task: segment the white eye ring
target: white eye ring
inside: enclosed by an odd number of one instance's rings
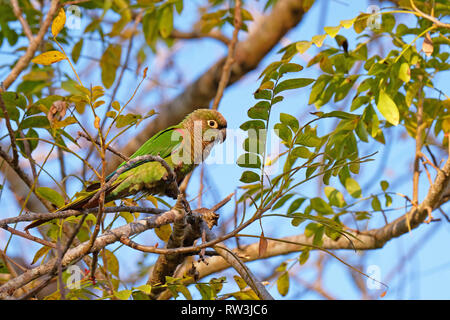
[[[210,127],[215,129],[218,128],[218,123],[214,120],[208,120],[207,123],[209,127],[210,125]]]

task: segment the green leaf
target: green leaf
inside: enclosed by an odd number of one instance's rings
[[[379,96],[378,99],[377,108],[380,112],[385,118],[388,122],[395,126],[399,124],[399,111],[396,104],[395,103],[384,90],[380,90]]]
[[[323,226],[319,226],[316,230],[316,231],[313,238],[313,245],[320,246],[322,245],[323,241],[323,237],[325,229],[325,227]]]
[[[309,99],[308,104],[311,104],[317,101],[324,90],[327,84],[328,84],[332,77],[331,76],[326,74],[321,74],[318,78],[313,85],[311,90]]]
[[[162,11],[161,16],[159,22],[159,30],[163,38],[166,38],[170,36],[172,32],[173,28],[173,7],[171,6],[166,6]]]
[[[384,13],[383,15],[382,13],[382,28],[384,32],[391,32],[396,24],[394,15],[388,13]]]
[[[297,144],[309,147],[317,147],[321,145],[322,141],[322,139],[312,135],[312,134],[305,133],[303,134],[299,134],[296,139],[295,142],[295,144]]]
[[[202,296],[202,300],[212,300],[214,297],[214,293],[212,289],[209,285],[203,283],[199,283],[195,285],[195,286],[201,295]]]
[[[240,179],[241,182],[246,183],[250,183],[258,181],[260,181],[260,176],[256,173],[252,171],[244,171]]]
[[[130,297],[132,293],[132,290],[123,290],[118,292],[116,291],[114,292],[114,296],[120,300],[128,300]]]
[[[288,125],[295,133],[299,128],[299,121],[293,116],[289,114],[285,113],[280,113],[280,119],[281,123]]]
[[[312,152],[308,149],[306,147],[300,146],[301,147],[297,147],[292,150],[291,155],[298,158],[303,158],[308,159],[312,154]]]
[[[361,13],[356,19],[353,24],[355,32],[359,34],[360,33],[364,31],[364,30],[367,26],[368,18],[370,15],[366,13]]]
[[[80,56],[84,41],[84,40],[82,37],[74,46],[71,53],[73,62],[76,64]]]
[[[156,14],[156,10],[155,10],[144,15],[143,19],[142,20],[142,28],[146,42],[148,45],[150,47],[155,51],[156,42],[158,34],[158,20]]]
[[[374,196],[374,197],[371,203],[373,210],[377,211],[381,211],[381,204],[377,196]]]
[[[292,132],[288,127],[288,126],[282,123],[277,123],[276,125],[275,123],[274,129],[276,134],[281,140],[287,144],[289,144],[292,138]]]
[[[286,271],[282,273],[277,280],[277,287],[278,291],[282,296],[286,296],[289,290],[289,275],[287,271]]]
[[[272,210],[275,210],[283,206],[286,202],[288,200],[294,195],[292,194],[288,194],[284,196],[280,199],[273,205]]]
[[[257,154],[253,153],[245,153],[241,155],[240,155],[237,161],[238,166],[246,168],[261,168],[261,160],[259,156]]]
[[[270,100],[272,99],[272,95],[270,90],[257,90],[254,94],[254,98],[260,100],[260,99],[265,100]]]
[[[107,266],[107,268],[111,273],[112,274],[117,277],[119,276],[119,262],[116,256],[110,251],[105,249],[104,252],[106,260],[105,266],[106,264]]]
[[[265,124],[263,121],[259,120],[251,120],[242,124],[240,127],[241,130],[247,131],[250,129],[259,130],[261,129],[265,129]]]
[[[103,85],[107,88],[111,87],[115,80],[118,67],[120,66],[122,49],[121,45],[117,44],[110,44],[107,48],[103,54],[100,61],[101,72],[101,76]]]
[[[365,126],[364,122],[360,120],[359,122],[358,120],[358,124],[355,130],[355,131],[357,135],[362,141],[367,142],[368,142],[368,133]]]
[[[380,183],[380,185],[383,191],[386,191],[388,189],[389,185],[389,184],[386,180],[382,180]]]
[[[303,68],[301,65],[293,63],[287,63],[283,65],[282,65],[279,70],[280,75],[282,75],[286,73],[293,72],[298,72],[304,69]]]
[[[131,125],[137,122],[137,120],[142,118],[142,116],[141,115],[131,114],[132,113],[124,115],[119,115],[117,118],[116,122],[116,126],[117,128],[121,128],[127,126],[127,125]]]
[[[289,207],[287,211],[288,214],[290,214],[297,210],[302,204],[305,200],[305,198],[299,198],[295,200],[294,200]]]
[[[34,117],[29,117],[24,119],[19,125],[19,129],[36,128],[49,128],[50,124],[46,116],[32,116]]]
[[[257,104],[248,110],[248,116],[252,119],[258,119],[267,120],[269,117],[270,103],[267,101],[259,101]]]
[[[389,207],[392,203],[393,200],[391,196],[387,194],[385,194],[385,203],[386,207]]]
[[[45,187],[40,187],[36,189],[36,193],[41,197],[49,201],[53,204],[54,204],[58,207],[62,207],[65,203],[64,199],[58,192],[51,188]]]
[[[300,265],[302,265],[306,263],[309,257],[310,253],[310,249],[303,249],[302,252],[299,257],[299,261]]]
[[[333,214],[334,212],[330,205],[321,198],[317,197],[310,199],[311,206],[312,208],[313,209],[319,213],[324,214]]]
[[[40,138],[38,134],[34,129],[30,128],[24,137],[28,139],[27,140],[30,148],[30,153],[34,150],[35,150],[39,142],[38,138]],[[24,141],[18,139],[22,138],[19,132],[17,130],[16,135],[16,142],[20,149],[25,155],[26,153],[25,148]]]
[[[283,91],[288,90],[300,88],[307,86],[313,82],[314,82],[314,79],[306,78],[297,78],[295,79],[291,79],[285,80],[278,84],[274,90],[274,94],[277,94]]]
[[[341,208],[345,206],[346,204],[343,194],[341,192],[334,188],[329,186],[326,186],[324,189],[325,194],[327,197],[331,205]]]
[[[345,181],[345,187],[346,189],[353,198],[357,198],[361,197],[361,189],[357,181],[350,177],[348,177]]]
[[[260,75],[259,78],[260,78],[266,74],[269,74],[274,71],[278,69],[279,66],[283,64],[283,62],[281,61],[277,61],[273,62],[266,67]]]

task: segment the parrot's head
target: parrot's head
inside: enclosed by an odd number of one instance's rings
[[[190,133],[187,137],[191,138],[186,140],[186,135],[184,138],[183,148],[187,148],[185,155],[190,155],[186,160],[192,159],[197,164],[203,161],[209,154],[213,146],[217,143],[223,142],[226,138],[227,122],[221,113],[215,110],[209,109],[198,109],[187,115],[182,123],[182,127]]]
[[[226,137],[227,122],[223,115],[219,112],[215,110],[209,109],[197,109],[188,115],[184,120],[188,126],[193,132],[201,130],[202,135],[204,141],[209,142],[221,142],[225,141]]]

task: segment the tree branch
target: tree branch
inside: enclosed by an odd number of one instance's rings
[[[4,89],[7,90],[11,85],[17,78],[23,70],[27,68],[45,35],[49,27],[52,22],[54,16],[59,8],[59,0],[52,0],[50,8],[44,21],[41,26],[40,30],[37,34],[29,44],[25,53],[17,62],[9,74],[3,82]]]

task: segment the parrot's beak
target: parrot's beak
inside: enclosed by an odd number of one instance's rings
[[[223,142],[221,143],[225,142],[226,138],[226,129],[228,128],[224,127],[226,128],[222,128],[220,131],[220,142]]]

